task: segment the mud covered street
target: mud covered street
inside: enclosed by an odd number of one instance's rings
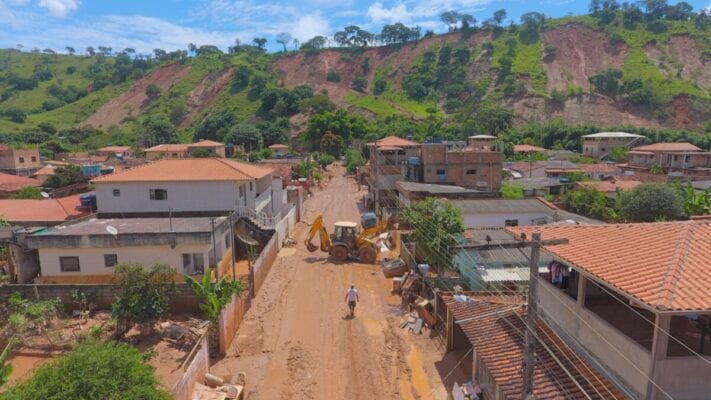
[[[400,297],[390,295],[390,284],[383,276],[378,266],[355,263],[332,264],[320,250],[309,254],[303,243],[310,222],[322,213],[329,233],[336,221],[360,221],[358,202],[364,192],[359,192],[353,179],[344,177],[343,167],[331,167],[332,180],[324,191],[315,190],[314,196],[307,200],[304,221],[298,224],[293,237],[299,242],[296,246],[282,249],[264,285],[254,300],[226,357],[216,363],[212,368],[213,373],[224,374],[246,371],[248,380],[248,399],[438,399],[446,397],[439,374],[433,370],[434,361],[441,357],[435,347],[437,340],[405,333],[398,326],[403,312]],[[351,283],[359,290],[360,299],[353,319],[348,317],[348,308],[343,296]]]

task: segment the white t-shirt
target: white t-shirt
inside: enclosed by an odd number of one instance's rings
[[[347,294],[347,300],[350,302],[354,302],[356,301],[358,292],[357,291],[355,288],[350,288],[352,289],[348,289]]]

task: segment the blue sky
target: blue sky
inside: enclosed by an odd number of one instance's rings
[[[236,37],[245,42],[255,37],[269,38],[269,48],[274,51],[280,47],[272,40],[277,33],[286,32],[302,41],[317,35],[329,36],[346,25],[354,24],[377,33],[385,23],[401,22],[440,32],[446,31],[446,26],[438,20],[442,11],[455,10],[472,14],[479,20],[487,19],[498,9],[507,9],[509,19],[517,20],[524,12],[537,11],[553,17],[587,12],[588,0],[332,0],[303,0],[296,2],[280,0],[14,0],[0,0],[0,48],[15,47],[21,43],[25,49],[40,48],[51,48],[62,52],[66,45],[82,50],[89,46],[107,46],[117,50],[130,47],[142,52],[149,52],[156,47],[171,50],[187,47],[187,43],[212,44],[224,48],[232,44]],[[711,6],[708,0],[689,0],[696,10]]]

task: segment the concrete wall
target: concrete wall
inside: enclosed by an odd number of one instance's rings
[[[106,214],[127,213],[167,213],[171,207],[174,212],[195,212],[228,211],[234,210],[236,206],[253,206],[256,195],[254,189],[250,192],[248,182],[229,182],[214,181],[210,182],[137,182],[123,183],[99,182],[95,183],[97,200],[98,212]],[[149,189],[167,189],[167,200],[150,200]],[[245,189],[245,196],[240,197],[238,188],[241,184]],[[113,189],[120,189],[120,196],[114,198]]]
[[[422,156],[423,172],[423,182],[430,183],[453,184],[470,188],[486,186],[489,190],[498,190],[501,186],[503,161],[502,153],[486,151],[448,151],[446,144],[429,144],[423,146]],[[444,175],[437,173],[442,170],[446,171]]]
[[[224,355],[232,342],[241,324],[241,322],[248,308],[246,304],[245,298],[233,294],[233,300],[224,308],[219,317],[218,322],[218,347],[220,355]]]
[[[278,243],[277,245],[278,238],[276,234],[274,234],[269,241],[253,264],[252,269],[254,278],[253,279],[252,295],[256,295],[264,282],[272,266],[278,252]]]
[[[25,298],[45,300],[59,298],[68,310],[75,307],[72,294],[77,291],[92,295],[92,301],[101,309],[110,309],[115,297],[121,293],[120,286],[113,284],[12,284],[0,286],[0,303],[5,302],[8,297],[15,293],[19,293]],[[170,299],[170,306],[171,312],[182,313],[199,313],[199,305],[202,301],[186,283],[176,283]]]
[[[40,160],[39,150],[36,148],[20,149],[9,149],[0,151],[0,168],[5,169],[38,169],[43,166]],[[22,163],[20,160],[22,158]]]
[[[549,217],[544,213],[523,213],[519,214],[515,213],[501,214],[463,214],[464,224],[465,227],[505,227],[505,220],[518,220],[518,225],[532,225],[534,220],[538,220]]]
[[[538,278],[539,308],[544,319],[550,322],[553,328],[562,330],[563,334],[573,338],[612,372],[620,378],[636,393],[639,398],[643,398],[646,392],[651,359],[651,353],[628,337],[587,309],[579,307],[576,301],[541,278]]]
[[[170,391],[174,400],[192,400],[195,383],[203,380],[205,375],[209,372],[209,349],[207,335],[203,335],[191,352],[192,359],[184,368],[184,372],[181,378]]]
[[[277,245],[280,250],[284,241],[292,231],[296,223],[296,208],[292,206],[288,213],[285,214],[275,227],[275,236],[277,236]]]

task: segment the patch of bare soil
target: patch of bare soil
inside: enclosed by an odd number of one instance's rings
[[[669,54],[679,65],[681,69],[681,74],[683,78],[697,83],[701,87],[711,91],[711,62],[702,59],[694,38],[688,35],[678,35],[670,38],[668,45],[668,50]]]
[[[612,45],[609,41],[607,34],[578,24],[572,24],[548,30],[543,33],[544,44],[555,46],[555,54],[544,59],[542,63],[548,79],[548,89],[566,90],[570,83],[588,89],[589,85],[588,78],[601,70],[612,68],[622,68],[627,51],[627,45],[623,43]]]
[[[156,85],[163,93],[167,90],[189,72],[190,68],[177,64],[172,64],[165,67],[161,68],[138,80],[125,92],[104,105],[82,123],[84,125],[89,125],[96,128],[107,128],[113,125],[120,125],[123,121],[132,116],[139,114],[148,104],[148,99],[145,93],[147,87],[152,84]]]
[[[515,124],[524,124],[534,122],[543,122],[553,119],[560,119],[569,124],[602,124],[607,126],[626,125],[641,127],[650,127],[657,128],[662,126],[657,121],[634,114],[622,108],[613,100],[605,96],[594,94],[585,94],[566,99],[564,107],[552,109],[546,106],[545,98],[537,97],[525,97],[505,104],[514,110]]]
[[[252,400],[271,399],[445,399],[446,395],[434,364],[441,356],[438,352],[419,343],[428,339],[405,333],[398,327],[403,312],[399,298],[389,294],[387,281],[377,265],[367,265],[354,262],[334,264],[322,252],[308,253],[303,242],[308,225],[301,221],[295,230],[296,246],[282,249],[265,282],[249,310],[227,355],[211,367],[211,372],[219,376],[247,372],[247,397]],[[333,178],[324,191],[317,190],[306,203],[304,220],[309,222],[322,213],[329,232],[336,221],[359,221],[358,201],[365,192],[357,189],[354,179],[343,177],[343,167],[333,167]],[[344,296],[350,284],[356,285],[360,296],[354,318],[350,318]]]
[[[230,82],[234,71],[234,66],[221,72],[208,74],[189,94],[185,105],[185,114],[179,126],[181,130],[188,127],[201,113],[209,108],[219,97],[222,92]]]
[[[425,38],[415,42],[398,46],[390,46],[366,49],[361,53],[350,52],[343,50],[324,50],[316,55],[307,55],[302,52],[294,55],[281,58],[274,63],[273,70],[279,75],[283,85],[290,88],[304,84],[309,84],[317,91],[324,89],[328,90],[330,98],[340,107],[345,107],[344,97],[351,89],[351,83],[354,76],[363,73],[362,65],[364,60],[368,58],[369,68],[365,76],[370,84],[374,80],[376,70],[386,65],[389,71],[388,80],[398,87],[403,78],[412,68],[418,56],[432,46],[437,44],[458,42],[464,39],[473,47],[491,41],[492,37],[490,32],[478,32],[463,39],[460,33]],[[342,78],[339,82],[327,82],[326,77],[329,70],[336,70]]]

